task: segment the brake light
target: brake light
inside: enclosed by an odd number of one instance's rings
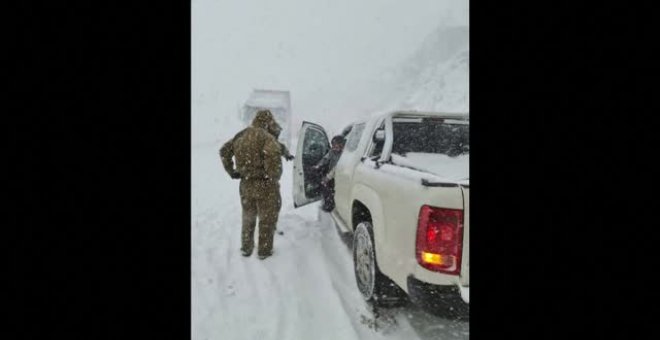
[[[458,275],[460,274],[463,234],[463,211],[461,210],[438,208],[425,205],[420,210],[418,222],[416,245],[416,257],[419,264],[427,269],[444,273]]]

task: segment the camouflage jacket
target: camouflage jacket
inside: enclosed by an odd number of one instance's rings
[[[267,131],[269,121],[272,117],[259,113],[255,118],[251,126],[241,131],[223,145],[220,150],[220,155],[224,168],[231,177],[233,175],[238,176],[242,179],[250,179],[254,178],[279,180],[282,173],[281,149],[280,145],[272,134]],[[233,163],[235,158],[236,164]]]

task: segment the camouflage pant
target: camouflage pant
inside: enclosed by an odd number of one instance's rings
[[[276,225],[281,207],[281,199],[278,182],[259,179],[243,179],[240,183],[240,192],[242,208],[242,251],[252,252],[254,245],[254,234],[256,223],[258,217],[259,223],[258,255],[268,255],[272,252],[273,244],[273,238]]]

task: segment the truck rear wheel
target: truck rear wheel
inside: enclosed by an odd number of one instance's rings
[[[372,227],[370,222],[365,221],[358,224],[354,232],[353,245],[353,255],[355,276],[358,288],[363,297],[367,302],[372,303],[377,306],[393,306],[400,305],[403,301],[401,289],[385,275],[381,273],[376,262],[375,247]]]

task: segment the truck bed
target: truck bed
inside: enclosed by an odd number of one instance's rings
[[[426,176],[429,180],[452,182],[456,183],[469,181],[469,155],[460,155],[456,157],[452,157],[442,154],[418,153],[409,153],[405,156],[396,154],[392,154],[392,164],[419,171],[432,176]]]

